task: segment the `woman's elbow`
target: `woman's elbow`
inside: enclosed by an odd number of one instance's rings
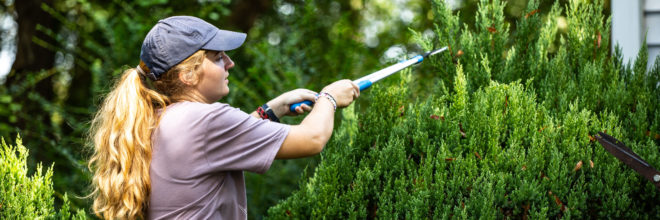
[[[327,141],[323,141],[322,138],[318,137],[314,137],[310,142],[308,149],[309,154],[313,156],[319,154],[324,148]]]
[[[310,141],[309,150],[311,154],[316,155],[322,152],[329,139],[330,135],[322,133],[323,132],[319,132],[316,134],[312,135],[312,137]]]

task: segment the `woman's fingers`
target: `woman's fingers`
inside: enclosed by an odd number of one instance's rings
[[[358,85],[351,81],[351,83],[354,89],[354,91],[353,95],[354,99],[358,98],[360,94],[360,90]]]
[[[300,100],[298,101],[311,100],[309,101],[315,100],[317,93],[311,90],[305,89],[297,89],[296,93],[297,92],[299,96],[302,100]]]
[[[294,115],[298,115],[303,114],[306,112],[310,112],[312,108],[311,106],[305,104],[301,104],[301,105],[297,107],[294,109],[296,114]]]
[[[315,100],[317,94],[315,93],[306,93],[302,95],[302,99],[303,99],[302,101],[306,100],[313,101]]]
[[[301,105],[301,107],[305,110],[303,111],[307,111],[308,112],[312,110],[312,107],[308,105],[304,104]]]
[[[303,103],[303,104],[296,108],[296,111],[301,114],[305,112],[308,112],[312,110],[312,107],[308,105]],[[299,108],[299,112],[298,110]]]
[[[295,89],[281,95],[278,99],[281,100],[283,115],[295,116],[311,111],[312,107],[308,105],[303,104],[295,108],[293,112],[290,111],[290,105],[304,101],[314,101],[316,97],[317,93],[313,91],[308,89],[304,89],[300,88],[301,89]]]

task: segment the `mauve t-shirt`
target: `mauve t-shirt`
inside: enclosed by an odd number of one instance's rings
[[[148,219],[247,219],[247,203],[243,171],[262,173],[268,170],[290,129],[288,125],[258,119],[238,109],[222,103],[207,104],[192,102],[178,102],[167,107],[153,136],[153,149],[150,169],[151,189],[147,215]]]

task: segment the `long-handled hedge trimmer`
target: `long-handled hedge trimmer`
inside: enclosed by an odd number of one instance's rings
[[[410,59],[402,61],[398,63],[385,68],[353,81],[355,83],[359,86],[360,92],[370,87],[374,83],[403,69],[413,65],[421,62],[427,57],[447,50],[447,46],[439,49],[430,51],[422,55],[418,55]],[[314,102],[307,100],[290,105],[290,111],[295,113],[295,108],[303,104],[310,106],[312,106]]]

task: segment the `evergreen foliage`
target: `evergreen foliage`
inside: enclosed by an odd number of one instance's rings
[[[651,219],[660,218],[660,192],[652,184],[604,150],[592,137],[600,130],[616,137],[656,168],[660,168],[660,58],[650,71],[646,70],[646,48],[642,49],[633,65],[624,65],[619,51],[609,54],[609,19],[604,19],[601,1],[591,4],[575,0],[563,8],[556,3],[547,16],[537,12],[538,2],[531,1],[517,23],[516,31],[510,34],[508,25],[502,19],[503,3],[497,0],[480,2],[474,30],[465,25],[459,26],[458,18],[441,0],[434,1],[437,39],[426,39],[417,34],[421,44],[427,49],[449,45],[452,51],[430,58],[434,73],[439,77],[432,88],[424,88],[426,95],[421,95],[414,89],[417,85],[409,69],[400,78],[388,79],[364,93],[359,101],[368,104],[348,107],[342,111],[344,119],[326,148],[312,177],[302,182],[298,191],[268,211],[269,217],[302,219],[315,218],[343,219],[368,218],[401,219],[478,218],[600,218]],[[558,28],[556,17],[565,14],[568,25],[565,30]]]
[[[7,145],[3,137],[0,152],[0,219],[39,219],[43,218],[54,219],[86,219],[85,212],[79,209],[72,215],[68,198],[66,194],[63,197],[62,207],[57,212],[54,207],[54,193],[52,180],[53,172],[52,166],[44,173],[41,164],[37,165],[36,172],[30,177],[28,177],[27,161],[28,153],[27,148],[23,146],[19,136],[16,140],[17,146]]]

